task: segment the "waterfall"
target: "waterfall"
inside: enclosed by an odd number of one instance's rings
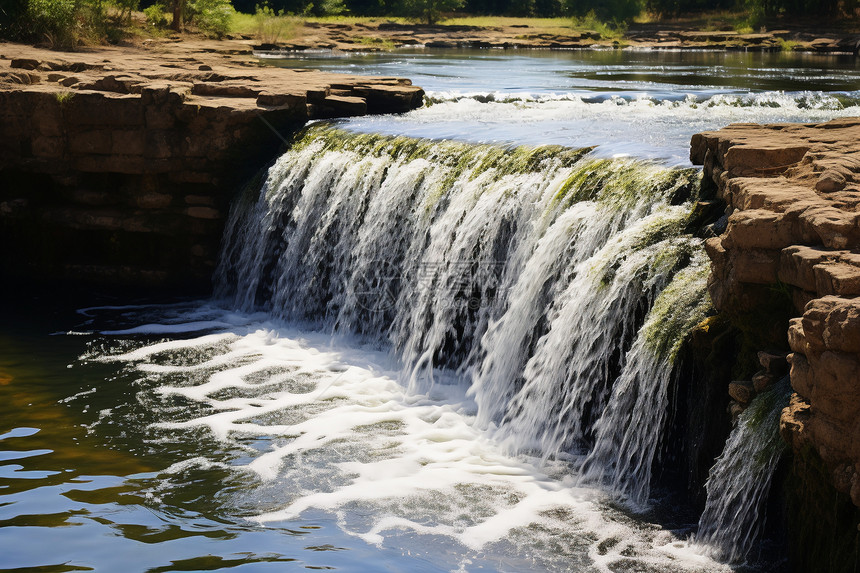
[[[636,506],[646,502],[650,493],[650,478],[667,414],[674,359],[687,332],[704,317],[709,305],[705,288],[707,265],[699,240],[687,233],[699,172],[628,158],[596,158],[588,150],[557,147],[507,147],[351,133],[326,125],[310,127],[274,165],[257,197],[247,197],[234,208],[216,281],[219,296],[241,310],[262,310],[287,321],[361,336],[369,343],[391,350],[402,365],[403,381],[412,394],[429,393],[437,384],[462,383],[475,402],[477,424],[495,436],[511,453],[535,453],[544,459],[568,456],[581,460],[582,481],[601,483]]]
[[[746,410],[740,414],[722,453],[711,470],[706,484],[707,498],[706,507],[700,518],[695,542],[705,545],[707,552],[720,559],[730,562],[739,562],[745,559],[759,536],[763,526],[762,516],[774,473],[786,446],[778,433],[780,413],[787,406],[791,390],[787,377],[768,391],[757,396]]]

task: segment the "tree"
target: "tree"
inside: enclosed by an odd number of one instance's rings
[[[443,13],[453,11],[463,6],[466,0],[404,0],[403,7],[405,16],[417,19],[429,25],[433,25],[439,21]]]
[[[578,16],[583,16],[591,12],[599,19],[605,21],[615,21],[619,22],[630,21],[641,12],[643,7],[641,0],[563,0],[563,6],[566,13]]]
[[[172,8],[173,18],[171,28],[175,31],[182,31],[184,23],[183,15],[185,10],[185,0],[172,0]]]

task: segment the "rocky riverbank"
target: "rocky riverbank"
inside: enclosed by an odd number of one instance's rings
[[[4,276],[158,286],[193,284],[206,289],[216,260],[227,209],[240,184],[274,157],[295,131],[310,119],[408,111],[423,104],[423,91],[405,79],[295,71],[258,65],[249,48],[237,43],[194,40],[179,44],[154,42],[139,48],[105,48],[62,54],[17,44],[0,44],[0,178],[0,238]]]
[[[831,562],[830,570],[852,570],[858,561],[856,540],[860,502],[860,117],[819,124],[732,125],[718,131],[698,134],[692,139],[691,160],[704,166],[704,178],[715,185],[717,196],[726,203],[726,218],[716,225],[721,234],[705,243],[713,267],[708,286],[715,307],[741,330],[748,343],[767,350],[763,364],[778,366],[758,373],[748,382],[733,382],[729,390],[739,409],[782,373],[780,354],[787,354],[793,392],[790,405],[782,413],[779,431],[794,451],[795,486],[793,493],[795,542],[816,547],[794,556],[798,570],[820,570],[819,554]]]

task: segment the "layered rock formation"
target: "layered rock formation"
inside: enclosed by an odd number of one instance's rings
[[[716,186],[717,196],[726,202],[726,217],[715,226],[720,235],[705,242],[713,266],[708,286],[716,308],[735,322],[754,344],[793,351],[788,357],[793,395],[781,418],[781,433],[801,458],[813,450],[824,464],[833,486],[860,507],[860,118],[834,120],[825,124],[732,125],[718,131],[699,134],[692,139],[691,160],[705,167],[705,178]]]
[[[328,74],[260,66],[242,45],[200,42],[154,46],[149,49],[101,49],[94,52],[63,55],[14,44],[0,44],[0,240],[4,275],[92,280],[97,282],[164,285],[187,283],[207,284],[216,260],[226,212],[240,182],[271,160],[296,129],[309,119],[407,111],[423,104],[423,91],[404,79]]]

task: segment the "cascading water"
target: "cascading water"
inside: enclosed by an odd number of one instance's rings
[[[703,317],[708,304],[704,289],[707,268],[697,239],[685,234],[696,173],[633,160],[593,159],[585,151],[550,147],[505,149],[498,147],[352,134],[324,126],[313,129],[272,168],[258,200],[236,212],[217,282],[228,287],[221,293],[246,311],[260,307],[289,321],[311,321],[339,332],[358,332],[392,348],[404,367],[411,393],[431,391],[435,377],[458,372],[475,400],[479,425],[492,429],[511,452],[535,452],[545,459],[564,454],[586,455],[584,480],[602,481],[637,505],[647,502],[650,476],[668,406],[666,397],[674,357],[685,334]]]
[[[685,455],[696,465],[712,452],[688,432],[699,390],[712,397],[725,391],[685,377],[702,365],[677,351],[682,338],[706,310],[706,261],[688,226],[699,174],[685,166],[690,134],[738,122],[819,122],[860,113],[856,64],[839,56],[683,51],[401,51],[347,57],[305,53],[270,64],[411,78],[425,89],[431,104],[404,115],[350,118],[344,131],[317,125],[302,135],[234,209],[218,276],[218,298],[181,304],[80,309],[79,336],[28,339],[20,329],[36,327],[29,310],[7,300],[0,385],[8,431],[0,429],[0,519],[3,566],[21,570],[118,569],[132,562],[149,571],[247,568],[255,571],[297,566],[355,571],[698,571],[729,571],[717,558],[740,561],[758,526],[771,452],[751,453],[755,445],[774,444],[772,411],[759,426],[754,405],[744,414],[712,476],[697,543],[685,541],[694,526],[651,492],[679,475],[670,467]],[[543,147],[503,147],[486,141]]]
[[[706,484],[707,504],[700,518],[698,530],[694,540],[717,558],[730,562],[743,561],[750,552],[764,525],[761,518],[778,462],[786,447],[779,434],[779,419],[783,408],[787,406],[791,391],[787,377],[770,390],[756,397],[745,411],[741,413],[720,457],[712,468]]]
[[[676,358],[686,335],[708,312],[706,256],[691,230],[699,176],[697,170],[669,168],[654,162],[594,156],[589,148],[505,147],[354,133],[318,124],[299,134],[290,149],[272,166],[260,190],[249,188],[232,211],[217,276],[217,304],[166,313],[156,324],[102,332],[110,336],[171,335],[174,340],[89,353],[83,361],[126,363],[152,389],[138,394],[159,421],[146,427],[149,442],[173,444],[191,435],[214,438],[218,444],[163,470],[165,484],[190,472],[236,469],[260,483],[237,497],[242,513],[264,524],[284,523],[323,511],[336,515],[340,530],[378,546],[409,534],[454,537],[465,550],[452,554],[452,569],[497,556],[528,555],[547,570],[568,570],[573,565],[605,571],[647,566],[662,570],[716,570],[721,568],[672,534],[630,518],[607,505],[610,498],[635,511],[649,506],[652,474],[663,441]],[[111,423],[120,413],[106,411],[98,423]]]

